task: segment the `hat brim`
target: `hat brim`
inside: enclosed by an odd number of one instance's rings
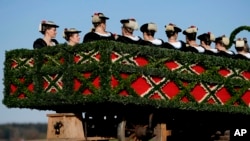
[[[202,34],[198,36],[197,39],[202,40],[204,40],[205,34]]]
[[[182,30],[178,27],[174,27],[175,32],[181,32]]]
[[[52,27],[58,28],[60,26],[53,24],[48,24],[44,23],[43,25],[47,26]]]
[[[100,19],[107,20],[110,18],[108,17],[102,16],[104,17],[99,17]]]
[[[74,34],[72,33],[81,33],[81,31],[69,31],[65,32],[66,34],[70,33]]]
[[[120,23],[124,24],[125,23],[129,23],[129,20],[127,19],[124,19],[120,20]]]
[[[140,27],[140,31],[143,32],[147,31],[147,26],[149,25],[145,24]]]

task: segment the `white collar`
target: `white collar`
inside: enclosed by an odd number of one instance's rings
[[[97,34],[101,36],[107,37],[111,36],[111,33],[109,32],[102,34],[104,33],[94,32]]]
[[[151,43],[155,45],[161,45],[162,44],[162,40],[158,39],[157,39],[150,40]]]
[[[183,46],[182,45],[180,41],[176,41],[178,42],[167,42],[170,44],[173,46],[175,47],[173,48],[179,49]]]
[[[125,35],[125,37],[127,37],[135,41],[138,41],[140,38],[137,36],[131,36]]]

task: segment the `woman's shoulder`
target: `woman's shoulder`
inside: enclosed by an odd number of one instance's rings
[[[41,38],[36,39],[33,43],[33,48],[36,49],[37,49],[47,46],[46,42]]]

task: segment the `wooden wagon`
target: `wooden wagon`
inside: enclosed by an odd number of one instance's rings
[[[250,112],[250,66],[248,61],[226,58],[167,49],[125,44],[109,41],[97,41],[90,43],[82,44],[72,47],[61,45],[51,48],[46,48],[38,50],[18,49],[7,51],[4,72],[4,98],[3,103],[8,107],[28,108],[42,110],[54,110],[55,114],[48,114],[48,140],[106,140],[117,139],[121,141],[130,140],[155,140],[160,141],[169,140],[208,140],[218,130],[222,131],[242,126],[249,126],[248,120]]]

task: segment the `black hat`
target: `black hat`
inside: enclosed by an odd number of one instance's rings
[[[39,30],[40,32],[44,32],[46,26],[47,27],[53,27],[57,28],[60,26],[56,25],[53,21],[47,21],[43,20],[39,25]]]
[[[195,26],[190,26],[190,27],[183,31],[184,36],[185,35],[190,34],[194,34],[195,33],[196,34],[198,30],[199,29]]]
[[[71,34],[70,33],[72,34],[74,33],[78,33],[82,32],[74,28],[68,28],[70,29],[65,28],[63,34],[63,38],[65,38],[67,34]]]
[[[174,24],[170,23],[167,25],[165,25],[165,31],[166,31],[169,32],[167,31],[181,32],[182,31],[181,28],[178,27]]]
[[[143,25],[140,27],[140,31],[143,32],[152,31],[157,32],[157,28],[156,24],[151,22],[152,23],[147,23]]]
[[[94,13],[94,15],[92,15],[92,23],[99,23],[103,20],[107,20],[110,18],[106,17],[103,13]]]
[[[229,38],[228,38],[224,35],[221,36],[214,39],[216,40],[213,42],[217,43],[220,42],[227,46],[228,44],[229,46]]]
[[[138,24],[135,19],[131,18],[132,19],[124,19],[120,20],[120,24],[121,22],[125,28],[126,27],[129,28],[133,30],[137,30],[138,28]]]
[[[211,41],[211,42],[215,41],[215,36],[210,32],[206,33],[204,33],[198,36],[197,39],[204,41]]]

